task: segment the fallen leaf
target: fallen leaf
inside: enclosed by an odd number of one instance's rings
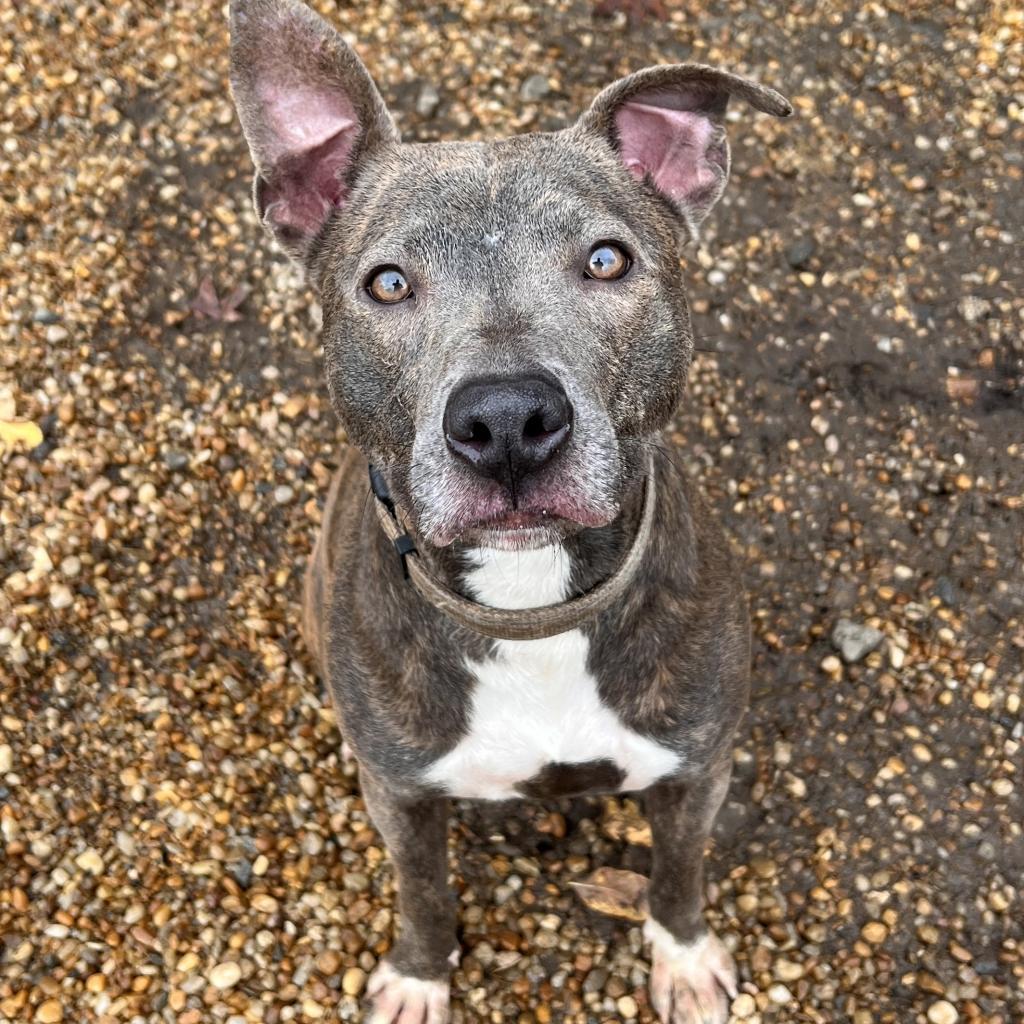
[[[614,798],[609,798],[605,805],[605,813],[601,823],[602,832],[606,837],[615,841],[625,840],[628,844],[652,847],[652,838],[650,826],[639,810],[635,802],[627,799],[620,802]]]
[[[200,315],[213,319],[218,319],[220,314],[220,303],[211,277],[207,275],[202,278],[196,296],[191,305],[193,310]]]
[[[235,288],[224,298],[219,298],[211,276],[206,275],[201,280],[195,297],[191,304],[192,311],[201,317],[223,322],[236,322],[243,318],[237,310],[250,291],[246,286],[240,285]]]
[[[638,922],[645,920],[648,912],[647,903],[648,880],[645,876],[626,870],[604,867],[596,869],[584,882],[570,882],[571,886],[582,901],[590,910],[609,916]]]
[[[243,285],[239,285],[229,293],[227,297],[221,300],[222,320],[230,322],[237,321],[242,319],[242,314],[238,312],[238,308],[247,296],[249,292],[249,288]]]
[[[6,421],[0,420],[0,451],[6,447],[13,448],[19,441],[29,449],[35,448],[44,441],[42,430],[35,423],[24,421]]]

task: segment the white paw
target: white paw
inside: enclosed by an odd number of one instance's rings
[[[661,925],[649,918],[644,927],[645,938],[651,943],[652,971],[650,979],[651,1002],[662,1024],[726,1024],[729,1016],[729,1000],[737,994],[735,969],[731,956],[714,934],[709,932],[693,943],[680,943]]]
[[[449,1017],[450,988],[447,981],[426,980],[400,974],[386,961],[382,961],[372,974],[367,985],[367,993],[373,1002],[373,1009],[367,1020],[367,1024],[447,1024]]]

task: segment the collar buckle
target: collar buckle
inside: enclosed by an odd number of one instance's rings
[[[395,504],[390,494],[383,476],[377,468],[371,464],[368,468],[371,488],[376,499],[386,508],[388,513],[395,523],[400,525]],[[417,553],[415,542],[408,532],[402,532],[393,538],[393,543],[400,560],[404,579],[409,580],[410,576],[408,562],[408,556]]]

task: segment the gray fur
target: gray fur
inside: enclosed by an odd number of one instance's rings
[[[643,95],[706,117],[714,145],[724,147],[724,111],[730,95],[779,117],[792,110],[778,93],[714,69],[689,65],[647,69],[609,86],[571,129],[486,143],[402,144],[366,70],[333,29],[296,0],[232,0],[232,88],[257,170],[256,208],[321,293],[327,382],[333,406],[349,437],[307,578],[304,634],[335,699],[341,726],[361,765],[368,805],[391,850],[400,880],[403,931],[392,960],[405,973],[442,978],[454,940],[454,916],[444,895],[444,799],[422,781],[426,770],[465,735],[473,683],[466,664],[488,658],[491,642],[449,622],[409,587],[372,514],[365,514],[367,458],[381,469],[394,498],[409,512],[420,554],[437,577],[461,590],[466,550],[489,539],[468,525],[474,507],[507,500],[457,462],[445,445],[440,421],[450,389],[469,376],[545,370],[561,381],[575,408],[574,433],[559,458],[528,482],[525,505],[571,496],[580,520],[558,519],[543,540],[562,542],[572,557],[572,583],[584,591],[611,573],[629,544],[638,518],[643,470],[685,387],[694,345],[678,263],[680,238],[695,230],[725,178],[690,208],[628,173],[616,150],[615,110],[629,98]],[[651,908],[653,917],[681,942],[701,934],[700,855],[726,784],[732,737],[748,697],[749,631],[745,603],[727,544],[692,485],[669,458],[657,458],[659,508],[648,557],[632,592],[585,627],[600,698],[626,725],[681,754],[679,776],[661,780],[646,794],[656,842]],[[336,201],[313,230],[281,232],[265,201],[300,182],[293,169],[313,167],[317,154],[282,152],[264,108],[270,84],[342,91],[359,124],[344,136]],[[589,765],[553,765],[519,785],[532,796],[621,782],[614,764],[597,759]],[[626,245],[634,264],[621,282],[598,282],[583,277],[588,249],[606,239]],[[363,287],[373,268],[400,265],[413,287],[414,299],[388,307],[373,302]]]

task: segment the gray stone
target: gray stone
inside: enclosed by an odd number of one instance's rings
[[[186,452],[176,449],[168,449],[164,456],[165,463],[170,470],[175,471],[181,470],[187,466],[189,462],[189,457]]]
[[[230,870],[235,879],[243,889],[247,889],[251,883],[253,874],[251,861],[243,858],[231,866]]]
[[[418,113],[421,117],[428,118],[432,117],[435,113],[440,103],[440,94],[437,88],[432,84],[428,82],[423,84],[416,101],[416,108]]]
[[[859,661],[872,651],[878,647],[884,637],[883,633],[877,629],[845,619],[840,619],[836,624],[831,635],[832,644],[840,653],[844,661],[851,664]]]
[[[785,249],[785,257],[790,266],[796,269],[803,268],[813,256],[816,250],[816,242],[812,236],[806,235],[796,240]]]
[[[536,102],[546,96],[550,91],[550,85],[546,76],[540,73],[529,76],[522,84],[520,90],[520,96],[523,101],[528,102]]]

